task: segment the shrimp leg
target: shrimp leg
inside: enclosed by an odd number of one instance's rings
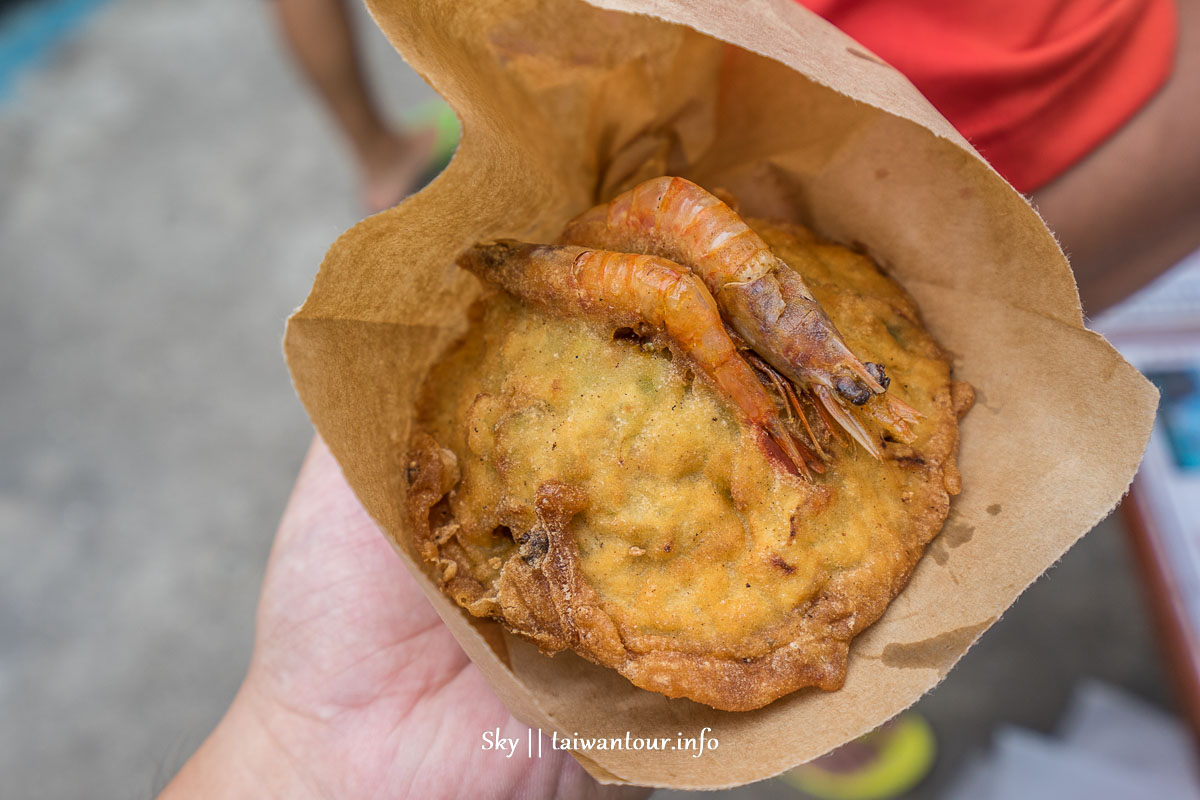
[[[774,254],[767,245],[728,205],[696,184],[678,177],[661,177],[644,182],[604,204],[595,207],[569,222],[560,240],[574,244],[651,253],[686,265],[703,280],[733,328],[758,354],[799,387],[810,390],[842,428],[878,458],[879,449],[868,432],[839,404],[842,400],[859,407],[886,391],[888,380],[881,365],[861,362],[850,350],[801,277]]]
[[[723,326],[716,303],[704,285],[683,267],[656,256],[591,250],[578,247],[528,244],[507,240],[473,246],[457,259],[460,267],[528,302],[554,312],[596,320],[617,327],[648,328],[660,334],[677,354],[686,358],[736,407],[747,421],[762,430],[802,475],[809,478],[809,464],[819,465],[817,457],[789,433],[779,416],[778,408],[737,350]]]

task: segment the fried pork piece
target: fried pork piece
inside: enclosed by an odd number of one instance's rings
[[[728,710],[755,709],[804,686],[835,690],[844,683],[850,639],[877,619],[900,590],[948,513],[949,495],[958,492],[957,420],[970,404],[970,387],[951,380],[947,358],[922,326],[913,300],[866,257],[824,242],[798,226],[749,221],[754,228],[803,278],[855,353],[886,366],[892,391],[920,412],[910,444],[895,441],[869,419],[865,424],[878,437],[883,459],[872,458],[826,426],[817,425],[821,448],[830,454],[824,473],[807,482],[783,469],[725,399],[666,350],[592,321],[548,316],[498,292],[485,297],[465,338],[433,369],[424,386],[410,452],[408,505],[416,546],[445,591],[472,614],[494,618],[550,653],[567,648],[618,671],[642,688]]]

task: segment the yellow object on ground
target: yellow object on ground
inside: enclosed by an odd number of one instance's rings
[[[904,713],[884,726],[848,744],[828,755],[784,773],[778,778],[790,786],[822,800],[883,800],[896,797],[911,789],[929,774],[936,759],[936,739],[929,723],[920,714]],[[854,760],[856,755],[863,759],[861,763],[847,768],[837,765],[838,760]],[[847,751],[861,748],[861,754]]]

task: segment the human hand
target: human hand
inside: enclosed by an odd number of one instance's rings
[[[368,797],[587,798],[645,797],[647,789],[599,786],[568,754],[546,747],[544,758],[506,757],[481,748],[481,734],[499,728],[503,737],[525,741],[529,728],[513,718],[459,646],[379,530],[358,503],[324,443],[318,437],[312,445],[278,529],[262,588],[254,652],[246,679],[222,722],[164,791],[162,798],[230,796],[364,798]]]

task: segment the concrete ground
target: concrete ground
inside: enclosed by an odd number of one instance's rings
[[[283,320],[304,296],[325,247],[357,217],[356,186],[340,144],[282,56],[264,3],[217,0],[178,3],[120,0],[104,6],[23,80],[0,112],[0,680],[0,795],[17,798],[142,797],[153,795],[217,721],[247,666],[257,590],[272,532],[311,432],[293,392],[279,351]],[[913,797],[933,797],[969,751],[985,745],[990,728],[1002,720],[1048,731],[1081,676],[1103,678],[1160,704],[1170,704],[1118,522],[1106,521],[1026,594],[920,707],[938,728],[943,756],[936,773]],[[372,67],[394,109],[405,109],[432,96],[365,21]],[[779,783],[767,782],[724,794],[742,799],[795,796]]]

